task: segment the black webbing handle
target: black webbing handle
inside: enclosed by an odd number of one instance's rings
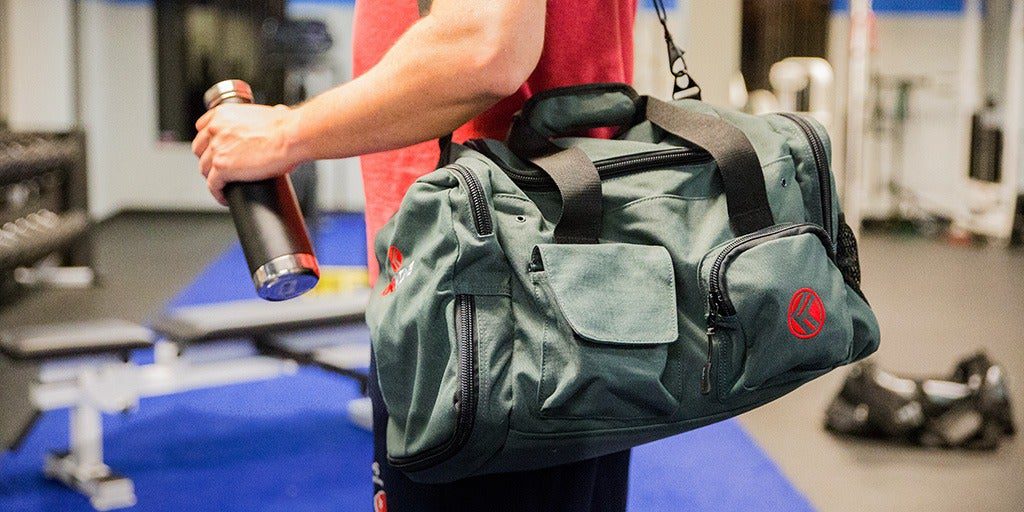
[[[774,219],[769,205],[763,171],[755,150],[746,135],[735,126],[717,117],[682,109],[654,98],[648,98],[646,113],[649,121],[671,134],[697,146],[710,153],[718,165],[723,184],[731,227],[737,236],[751,233],[774,225]]]
[[[562,198],[562,213],[554,231],[555,242],[561,244],[597,244],[603,224],[603,211],[601,182],[597,169],[586,154],[578,148],[571,148],[533,158],[531,162],[547,173],[555,183]]]
[[[717,117],[680,108],[654,98],[646,97],[644,111],[647,120],[669,133],[708,152],[717,163],[723,184],[731,227],[738,237],[775,225],[768,199],[763,170],[754,148],[744,133],[733,125]],[[563,211],[555,231],[556,243],[597,243],[603,219],[600,177],[595,166],[582,151],[576,148],[565,150],[533,130],[524,130],[509,140],[510,149],[521,158],[530,161],[551,177],[562,196]]]

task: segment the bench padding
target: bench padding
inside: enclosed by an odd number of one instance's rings
[[[130,322],[119,320],[100,320],[81,322],[56,324],[0,329],[0,352],[15,360],[33,360],[124,352],[134,349],[149,347],[152,343],[152,332],[146,328]]]
[[[157,319],[153,326],[154,330],[169,340],[186,344],[217,340],[243,338],[255,339],[271,334],[360,322],[364,320],[369,291],[361,290],[339,295],[312,297],[304,297],[282,302],[271,302],[260,300],[248,300],[178,308],[170,311]]]

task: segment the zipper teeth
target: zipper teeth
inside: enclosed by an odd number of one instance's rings
[[[765,231],[761,231],[738,238],[728,244],[717,257],[712,266],[709,277],[709,285],[712,301],[715,305],[720,307],[725,306],[725,310],[719,310],[727,314],[732,314],[732,305],[726,302],[720,286],[720,278],[721,268],[729,253],[741,245],[751,240],[779,233],[798,225],[787,224]]]
[[[475,229],[479,235],[484,236],[489,235],[493,233],[493,228],[492,221],[484,195],[482,186],[473,172],[464,166],[457,164],[452,164],[450,167],[461,176],[466,184],[470,200],[470,204],[473,216]]]
[[[781,113],[779,115],[793,122],[803,131],[809,142],[811,147],[819,177],[819,186],[823,212],[823,225],[830,236],[834,235],[832,220],[832,208],[830,172],[827,168],[827,154],[822,140],[809,121],[799,115],[791,113]]]
[[[458,333],[459,369],[458,377],[460,388],[460,397],[454,445],[458,447],[464,444],[472,427],[475,416],[476,398],[476,335],[475,302],[473,297],[469,295],[457,295],[456,303],[461,321],[461,328]]]
[[[683,148],[664,150],[656,153],[626,158],[611,158],[594,162],[601,178],[605,179],[633,172],[639,172],[662,165],[671,164],[680,165],[702,163],[712,160],[710,155],[704,152]],[[512,168],[504,167],[505,172],[509,175],[516,184],[543,187],[554,187],[553,183],[550,177],[524,174]]]
[[[456,424],[451,437],[443,444],[410,458],[389,458],[389,463],[397,468],[409,471],[422,470],[436,465],[453,456],[455,452],[464,446],[468,440],[474,426],[477,402],[476,339],[476,319],[474,297],[470,295],[455,295],[456,318],[456,337],[459,361],[457,375],[459,386],[456,404]]]
[[[831,247],[831,240],[828,234],[817,224],[803,224],[788,224],[743,236],[734,240],[724,247],[713,263],[709,277],[708,315],[706,332],[707,348],[707,358],[700,375],[700,391],[703,396],[709,394],[711,390],[711,376],[714,353],[714,341],[717,331],[717,323],[720,314],[730,315],[735,313],[732,303],[725,298],[721,285],[721,276],[722,268],[730,252],[753,240],[771,236],[793,229],[805,227],[814,232],[824,234],[823,244],[830,259],[835,259]]]

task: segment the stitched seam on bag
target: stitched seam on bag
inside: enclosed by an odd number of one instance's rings
[[[455,189],[448,190],[448,199],[450,214],[451,229],[452,237],[454,238],[456,247],[456,257],[448,273],[449,275],[450,288],[454,299],[455,292],[454,288],[455,280],[455,276],[462,260],[462,246],[458,234],[454,228],[456,221],[456,210],[452,196]]]
[[[494,198],[500,198],[498,197],[512,199],[532,204],[534,204],[533,201],[526,197],[515,195],[510,193],[506,193],[502,192],[503,193],[496,193],[491,196]]]
[[[714,422],[731,418],[741,413],[755,409],[758,405],[745,405],[718,413],[677,421],[655,423],[644,425],[631,425],[625,424],[614,428],[583,430],[577,431],[553,433],[549,432],[533,432],[509,428],[509,433],[528,439],[554,439],[577,438],[582,436],[607,434],[612,435],[623,432],[634,433],[638,428],[644,431],[649,430],[659,430],[684,425],[693,425],[699,423],[707,425],[709,421]],[[595,419],[624,420],[621,418],[590,418]],[[656,418],[635,418],[639,419],[658,419]]]
[[[705,196],[701,197],[693,196],[683,196],[671,194],[660,194],[658,195],[650,196],[634,200],[622,205],[609,210],[605,213],[611,213],[618,212],[649,201],[664,199],[670,199],[686,201],[708,201],[716,199],[719,196]]]
[[[534,288],[534,293],[538,303],[545,305],[545,313],[548,318],[545,318],[541,341],[541,373],[538,385],[537,401],[539,414],[544,415],[543,406],[545,400],[550,396],[545,396],[545,382],[547,359],[547,338],[549,330],[549,319],[553,317],[551,308],[546,301],[541,298],[541,289],[538,280],[542,278],[535,274],[531,275]]]

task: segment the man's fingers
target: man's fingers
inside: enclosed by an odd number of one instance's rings
[[[192,151],[197,157],[201,157],[206,150],[212,137],[209,131],[204,129],[199,132],[192,144]]]
[[[200,157],[200,170],[203,176],[208,178],[210,173],[213,167],[214,153],[213,149],[207,149]]]
[[[216,109],[212,109],[207,112],[197,120],[195,127],[196,126],[197,131],[203,131],[213,118],[216,111]]]
[[[223,206],[227,206],[227,202],[223,194],[223,189],[226,183],[221,178],[221,174],[215,169],[209,173],[207,180],[208,189],[213,197]]]

